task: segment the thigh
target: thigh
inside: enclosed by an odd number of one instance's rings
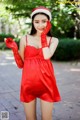
[[[52,116],[53,106],[53,102],[49,102],[42,100],[40,100],[41,108],[41,112],[42,120],[52,120]]]
[[[36,99],[28,103],[23,103],[24,109],[26,115],[26,119],[29,120],[36,120]]]

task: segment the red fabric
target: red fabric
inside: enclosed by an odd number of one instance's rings
[[[11,49],[15,52],[19,50],[18,49],[16,42],[11,38],[6,38],[5,42],[7,47]]]
[[[54,69],[50,60],[51,59],[45,60],[42,53],[42,48],[40,48],[38,49],[33,46],[29,45],[27,45],[24,52],[24,65],[22,73],[21,88],[20,96],[20,100],[23,102],[29,102],[36,98],[37,97],[46,101],[51,102],[57,102],[61,100],[59,92],[57,86],[55,77],[54,73]]]
[[[51,24],[50,21],[47,21],[47,25],[43,32],[41,34],[41,41],[42,47],[47,47],[48,46],[46,36],[48,32],[49,32],[51,28]]]
[[[23,68],[24,63],[23,62],[21,57],[18,52],[18,47],[15,41],[14,42],[12,38],[6,38],[5,42],[7,47],[11,49],[12,49],[15,60],[16,63],[19,68]]]
[[[42,6],[32,9],[32,12],[36,10],[41,9],[51,11],[49,9],[44,7],[45,6]]]

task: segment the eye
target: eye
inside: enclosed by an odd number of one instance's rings
[[[39,21],[34,21],[35,23],[39,23]]]
[[[45,23],[48,21],[44,20],[41,22]]]
[[[40,22],[36,22],[34,23],[38,23]]]

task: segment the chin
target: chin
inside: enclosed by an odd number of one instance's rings
[[[42,33],[44,31],[39,31],[38,29],[38,33]]]

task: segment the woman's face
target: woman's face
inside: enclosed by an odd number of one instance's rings
[[[46,16],[42,14],[39,14],[35,16],[33,22],[34,28],[36,29],[37,33],[42,33],[45,28],[47,24],[48,19],[47,16]]]

